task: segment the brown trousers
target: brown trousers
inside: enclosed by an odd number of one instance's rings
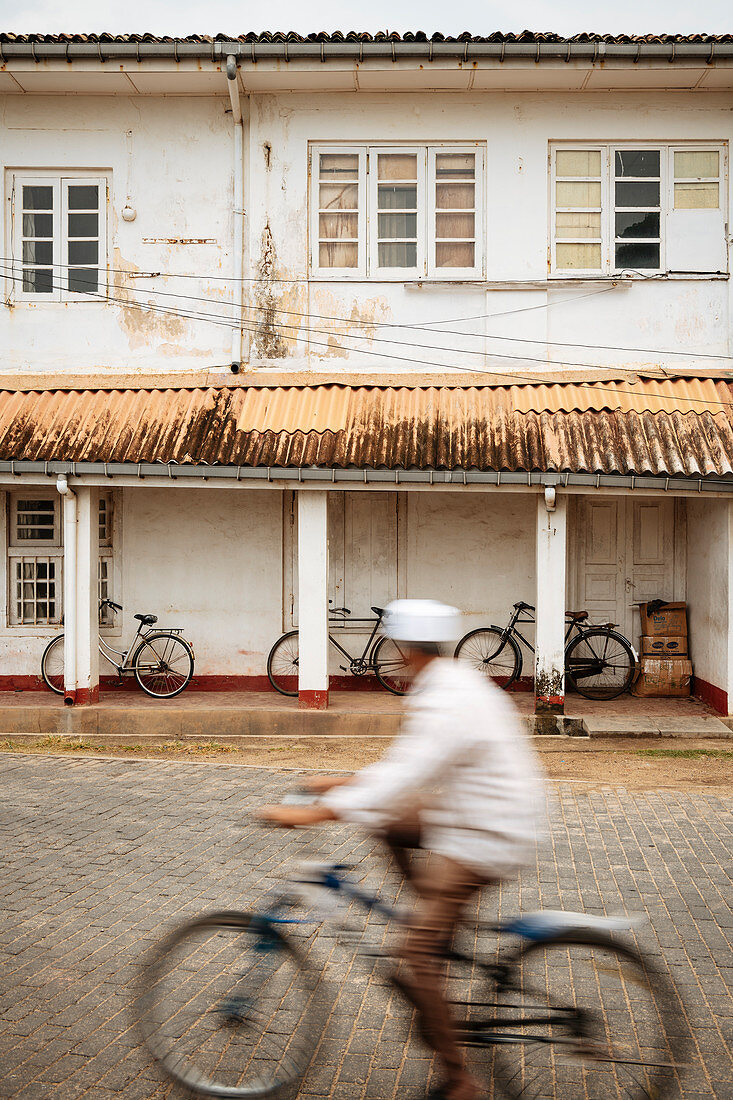
[[[418,903],[398,953],[400,962],[395,982],[418,1011],[422,1035],[428,1046],[436,1052],[443,1066],[448,1085],[458,1081],[464,1073],[463,1059],[445,993],[446,952],[450,948],[456,926],[468,901],[488,881],[469,868],[449,858],[432,853],[419,873],[413,866],[407,850],[421,847],[419,815],[417,809],[390,826],[383,837],[398,865],[418,896]]]

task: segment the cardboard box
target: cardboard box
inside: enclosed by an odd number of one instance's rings
[[[684,602],[668,603],[664,604],[656,610],[649,610],[655,602],[640,604],[641,632],[642,636],[667,637],[674,636],[681,637],[687,635],[686,605]]]
[[[640,697],[689,696],[691,692],[691,684],[693,672],[691,663],[687,660],[677,658],[665,659],[642,657],[640,663],[640,673],[631,690],[633,695]]]
[[[656,636],[642,635],[641,640],[641,657],[687,658],[688,654],[687,636]]]

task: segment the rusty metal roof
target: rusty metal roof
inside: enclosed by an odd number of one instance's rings
[[[297,466],[581,472],[726,477],[733,475],[733,397],[729,383],[711,379],[573,384],[459,387],[440,384],[418,388],[334,384],[313,386],[164,388],[15,391],[0,391],[0,460],[205,464],[278,467]]]

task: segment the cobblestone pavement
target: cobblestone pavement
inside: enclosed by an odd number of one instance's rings
[[[0,854],[4,920],[0,927],[3,979],[0,994],[0,1096],[17,1100],[103,1100],[114,1095],[136,1100],[173,1096],[137,1046],[129,1008],[131,985],[142,950],[166,925],[206,909],[249,907],[304,850],[305,835],[268,832],[246,822],[247,810],[266,799],[274,800],[294,776],[222,764],[57,758],[8,754],[0,759]],[[649,920],[638,934],[640,946],[670,973],[684,998],[696,1049],[685,1083],[685,1100],[702,1097],[733,1098],[733,917],[731,913],[731,800],[705,793],[639,792],[560,783],[552,842],[533,871],[480,904],[482,919],[540,907],[582,909],[590,912],[645,911]],[[343,991],[300,1095],[309,1100],[389,1100],[423,1098],[432,1070],[409,1017],[388,986],[362,969],[335,966],[335,976],[344,976]],[[318,833],[321,856],[357,862],[368,885],[393,900],[400,886],[373,842],[341,825]]]

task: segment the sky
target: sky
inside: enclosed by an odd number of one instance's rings
[[[514,32],[529,29],[571,35],[585,30],[600,33],[733,33],[733,0],[595,0],[391,0],[369,0],[369,4],[335,0],[123,0],[0,0],[0,31],[17,33],[106,32],[119,34],[149,32],[159,35],[214,34],[221,32],[234,35],[248,31],[293,30],[301,33],[356,29],[370,32],[420,30],[454,35],[466,30],[479,35],[495,31]]]

